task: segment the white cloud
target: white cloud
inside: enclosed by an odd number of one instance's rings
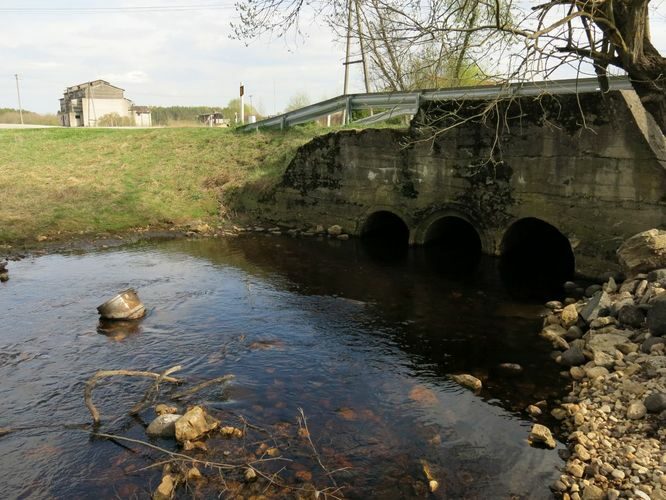
[[[141,84],[150,82],[151,80],[148,74],[140,70],[133,70],[122,74],[116,73],[111,73],[99,75],[99,78],[112,82],[115,84],[125,84],[129,83],[134,84]]]

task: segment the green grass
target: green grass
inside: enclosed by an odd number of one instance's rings
[[[0,130],[0,181],[2,196],[0,203],[0,243],[12,243],[33,240],[39,235],[58,238],[80,233],[120,232],[132,228],[184,223],[195,220],[212,220],[227,210],[220,202],[223,191],[245,188],[250,185],[256,190],[269,189],[281,175],[298,147],[323,131],[315,127],[298,128],[285,132],[237,133],[230,130],[202,128],[120,130],[100,129],[66,129]]]

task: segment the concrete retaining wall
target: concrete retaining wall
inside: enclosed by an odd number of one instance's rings
[[[454,215],[469,221],[479,233],[485,253],[499,254],[503,235],[513,222],[528,217],[538,218],[558,228],[572,243],[579,273],[593,274],[614,265],[617,246],[628,236],[653,227],[664,227],[666,212],[666,140],[633,91],[616,91],[607,95],[589,94],[520,99],[501,103],[445,103],[424,105],[408,131],[387,129],[338,132],[322,136],[301,147],[285,174],[281,187],[256,207],[257,215],[276,223],[296,226],[341,224],[351,234],[359,234],[367,217],[378,210],[388,210],[400,216],[409,226],[411,244],[423,243],[428,226],[442,216]],[[436,127],[423,126],[436,120]],[[466,123],[448,129],[463,119]]]

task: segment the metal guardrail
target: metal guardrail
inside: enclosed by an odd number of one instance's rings
[[[357,120],[355,123],[367,125],[381,122],[393,117],[409,114],[415,114],[423,101],[438,101],[519,96],[531,96],[545,94],[564,94],[596,92],[600,90],[599,81],[595,78],[513,83],[502,85],[460,87],[436,90],[427,90],[404,92],[353,94],[340,96],[314,104],[286,113],[243,126],[240,130],[253,130],[261,128],[274,127],[283,128],[313,121],[337,112],[344,111],[347,123],[351,123],[352,112],[358,110],[386,110],[372,116]],[[627,77],[611,77],[609,81],[610,90],[628,90],[633,87]]]

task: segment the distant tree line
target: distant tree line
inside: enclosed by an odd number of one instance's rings
[[[153,125],[164,126],[172,125],[176,123],[192,122],[196,122],[198,115],[214,113],[220,113],[233,124],[236,114],[240,112],[240,104],[239,99],[233,99],[225,107],[213,106],[170,106],[166,107],[160,106],[151,106],[151,112]],[[253,114],[259,117],[259,113],[246,102],[245,107],[245,116]]]
[[[39,125],[59,125],[59,121],[56,115],[50,114],[41,114],[25,110],[22,111],[24,124]],[[9,124],[21,124],[20,113],[18,109],[10,108],[0,108],[0,123]]]

